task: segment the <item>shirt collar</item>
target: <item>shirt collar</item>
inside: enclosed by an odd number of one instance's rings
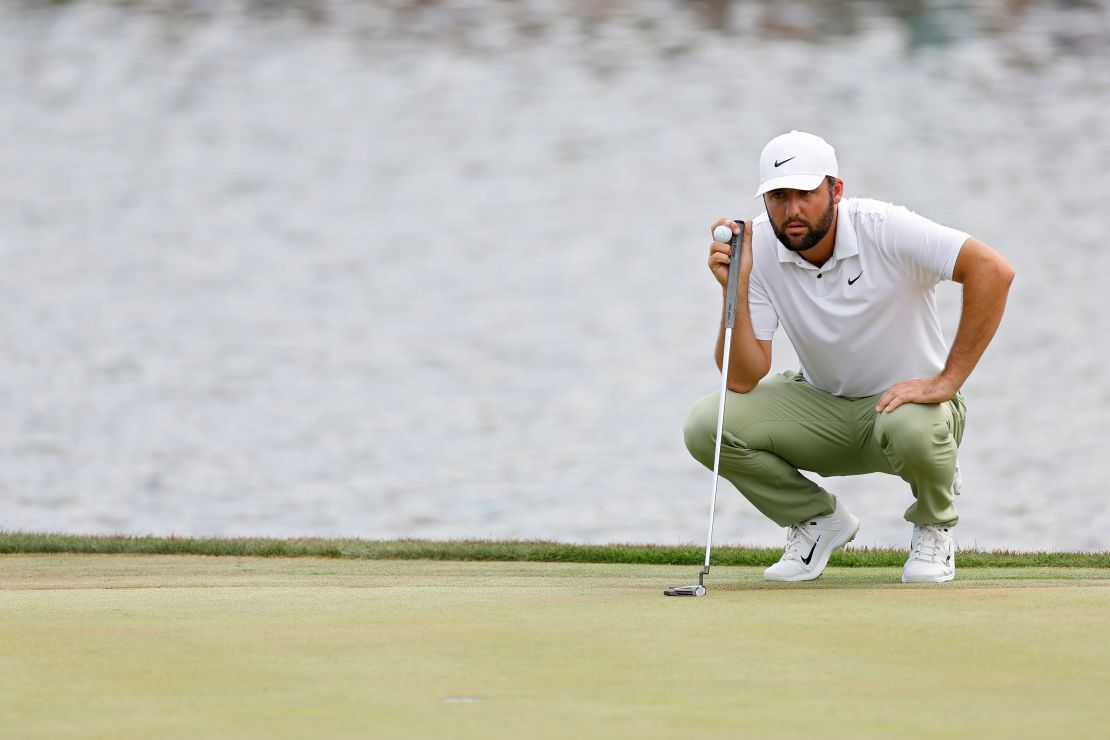
[[[857,237],[848,214],[846,199],[842,199],[838,205],[837,228],[833,254],[824,267],[830,267],[841,260],[858,255],[858,244]],[[776,246],[779,263],[796,263],[807,267],[818,268],[804,260],[798,253],[789,250],[776,238]]]

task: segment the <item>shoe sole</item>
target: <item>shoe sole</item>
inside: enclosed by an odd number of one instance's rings
[[[854,528],[845,540],[835,544],[826,551],[822,559],[813,569],[811,573],[805,573],[795,577],[777,578],[764,576],[764,580],[778,582],[802,582],[816,579],[820,576],[826,566],[833,552],[842,548],[852,541],[858,533],[860,526],[859,520],[857,519]]]
[[[901,582],[904,583],[940,583],[953,581],[955,576],[955,570],[951,573],[936,579],[913,580],[909,580],[903,575]]]

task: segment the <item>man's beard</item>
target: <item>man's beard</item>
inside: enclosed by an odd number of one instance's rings
[[[813,226],[799,217],[792,218],[781,225],[775,223],[773,219],[769,218],[774,232],[779,241],[789,250],[795,252],[804,252],[816,246],[825,236],[831,228],[834,216],[835,204],[830,194],[828,207],[817,225]],[[792,224],[799,224],[807,227],[807,232],[797,237],[790,237],[785,233],[785,229]]]

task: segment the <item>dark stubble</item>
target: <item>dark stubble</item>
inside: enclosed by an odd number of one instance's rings
[[[794,217],[781,224],[776,224],[773,219],[769,218],[774,232],[779,241],[789,250],[795,252],[803,252],[810,249],[818,244],[830,230],[833,221],[835,204],[830,191],[828,207],[817,224],[814,225],[799,217]],[[792,238],[785,233],[787,226],[798,224],[807,227],[807,231],[802,235]]]

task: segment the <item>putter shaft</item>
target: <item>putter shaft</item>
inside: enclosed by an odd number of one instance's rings
[[[728,366],[732,335],[735,319],[736,292],[738,271],[738,257],[742,242],[744,221],[737,219],[741,233],[732,237],[725,305],[725,329],[722,360],[720,393],[713,465],[713,483],[704,564],[699,576],[697,585],[666,588],[664,592],[665,596],[701,596],[705,594],[704,577],[709,574],[716,498],[719,479],[719,466],[727,386]]]
[[[715,506],[718,488],[720,456],[727,388],[728,369],[732,335],[735,322],[736,292],[738,277],[739,252],[742,244],[744,221],[736,218],[735,222],[740,225],[740,234],[734,234],[730,244],[731,248],[725,304],[725,330],[723,348],[718,413],[715,441],[713,467],[713,480],[706,549],[703,568],[699,578],[699,584],[703,583],[703,577],[709,573],[714,521]]]

